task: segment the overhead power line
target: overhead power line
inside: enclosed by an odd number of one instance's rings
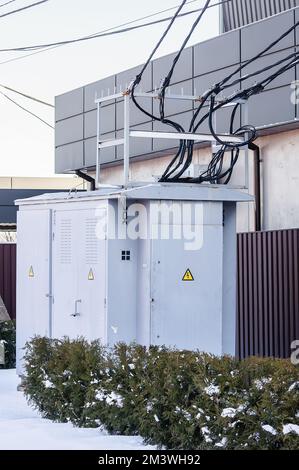
[[[18,0],[10,0],[6,2],[5,3],[0,5],[0,8],[8,5],[9,4],[13,3]]]
[[[40,5],[49,1],[51,0],[41,0],[37,2],[32,4],[26,5],[28,6],[21,7],[15,10],[10,11],[6,13],[0,15],[0,18],[2,18],[18,13],[23,11]],[[11,2],[7,2],[6,4],[0,5],[1,7]]]
[[[162,23],[173,20],[171,15],[167,17],[138,25],[118,29],[111,31],[103,31],[90,35],[78,38],[55,42],[43,44],[10,48],[6,48],[0,49],[0,52],[10,52],[33,51],[60,46],[88,41],[94,39],[116,35],[132,31]],[[178,14],[178,18],[183,17],[196,13],[202,12],[204,8],[199,8]],[[209,6],[208,9],[227,3],[229,3],[233,0],[223,0]]]
[[[172,10],[177,7],[171,7],[140,18],[131,21],[103,31],[102,32],[106,32],[111,31],[117,28],[129,25],[134,23],[140,21],[153,17]],[[0,91],[0,94],[12,103],[14,104],[25,112],[31,115],[36,118],[49,127],[54,128],[50,124],[40,117],[23,106],[18,103],[10,97],[4,93]],[[46,105],[50,107],[55,107],[51,104],[46,102],[14,89],[5,85],[0,84],[0,87],[15,93],[39,103]],[[31,55],[43,52],[46,50],[44,49],[31,53],[26,56]],[[65,44],[61,44],[47,48],[47,50],[62,46]],[[191,0],[185,4],[194,3],[199,0]],[[18,60],[18,58],[15,58],[11,60]],[[19,58],[25,58],[23,56]],[[93,37],[93,35],[90,36]]]
[[[0,94],[4,97],[9,101],[22,110],[37,119],[41,122],[47,126],[52,129],[54,129],[54,127],[42,118],[28,109],[21,105],[3,92],[1,91],[0,90]]]
[[[45,105],[49,107],[54,108],[54,104],[53,106],[52,104],[39,99],[32,96],[19,91],[5,85],[1,84],[0,83],[0,87],[24,97],[33,101],[37,102],[37,103]]]
[[[179,6],[177,5],[173,7],[172,7],[141,17],[135,19],[104,30],[100,31],[102,33],[115,30],[115,29],[123,27],[128,26],[137,22],[154,17],[169,11],[176,9]],[[43,53],[44,52],[55,49],[59,47],[62,47],[66,44],[61,44],[63,45],[57,45],[50,47],[45,48],[25,55],[22,55],[0,62],[0,65],[3,65],[12,62],[24,59],[31,56]],[[185,5],[197,2],[199,0],[191,0],[185,3],[187,4]],[[98,31],[97,33],[90,34],[92,36],[99,33]]]

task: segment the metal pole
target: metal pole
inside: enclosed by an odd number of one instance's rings
[[[97,144],[96,163],[96,177],[95,182],[96,188],[98,188],[100,183],[100,151],[99,147],[100,137],[100,117],[101,103],[99,102],[97,102]]]
[[[130,148],[130,96],[127,92],[124,96],[124,185],[125,189],[128,185],[129,181],[129,170]]]
[[[218,142],[215,139],[211,141],[211,148],[212,156],[217,153]],[[213,127],[215,134],[217,131],[216,132],[217,127],[217,119],[216,112],[214,112],[212,116]]]
[[[245,160],[244,158],[245,164],[245,188],[248,192],[249,194],[249,149],[248,144],[245,148]],[[243,105],[244,105],[244,125],[246,125],[249,123],[248,102],[247,100]],[[250,205],[248,202],[247,207],[247,215],[248,231],[250,231]],[[249,132],[244,134],[244,140],[248,140],[249,136]]]
[[[245,188],[249,190],[249,151],[248,144],[245,148]],[[249,121],[248,105],[248,101],[247,100],[244,104],[244,125],[247,125]],[[244,134],[244,139],[247,140],[248,140],[249,134],[247,133]]]

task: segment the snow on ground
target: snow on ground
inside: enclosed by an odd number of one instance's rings
[[[28,406],[23,393],[17,391],[17,387],[19,380],[16,374],[15,370],[0,370],[0,450],[10,450],[14,449],[23,450],[52,450],[56,449],[63,450],[134,450],[151,449],[152,447],[144,445],[141,438],[137,437],[117,436],[111,436],[98,429],[82,429],[73,427],[70,423],[65,424],[55,423],[45,419],[41,418],[37,412]]]

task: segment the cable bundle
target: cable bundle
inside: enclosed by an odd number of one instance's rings
[[[211,133],[220,148],[213,156],[206,170],[195,178],[186,178],[182,177],[192,162],[194,147],[194,141],[188,140],[180,140],[177,152],[167,167],[160,179],[161,182],[185,182],[202,183],[206,182],[216,184],[221,182],[226,185],[230,180],[235,166],[238,160],[242,147],[250,146],[257,137],[257,133],[255,127],[248,124],[235,129],[235,118],[241,102],[247,101],[253,96],[261,92],[274,80],[279,76],[299,64],[299,52],[295,52],[268,66],[236,79],[233,78],[250,64],[256,61],[288,35],[299,25],[297,22],[263,50],[240,66],[232,73],[206,91],[201,98],[201,102],[195,112],[189,126],[188,132],[195,133],[203,123],[207,122]],[[184,5],[185,0],[180,6],[168,27],[141,71],[137,76],[132,86],[132,100],[139,109],[153,119],[175,128],[178,133],[182,133],[186,130],[179,124],[165,117],[164,107],[165,103],[165,93],[170,84],[175,67],[194,30],[209,7],[210,1],[206,2],[174,59],[169,72],[163,81],[159,91],[160,105],[159,110],[160,116],[155,116],[142,108],[134,96],[135,88],[140,82],[143,74],[151,59],[169,31]],[[246,139],[239,143],[229,141],[219,137],[214,129],[213,120],[214,114],[225,106],[234,103],[238,103],[233,107],[229,120],[229,134],[235,136],[246,136]],[[246,88],[237,91],[225,99],[217,99],[224,91],[233,86],[240,86],[245,81],[269,71],[268,76]],[[226,152],[230,152],[230,159],[228,168],[223,167]]]

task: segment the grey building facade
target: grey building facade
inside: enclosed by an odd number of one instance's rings
[[[243,62],[249,59],[299,20],[299,7],[267,19],[224,34],[186,49],[176,68],[170,88],[171,92],[201,95],[208,88],[231,72]],[[125,89],[141,68],[137,67],[85,86],[56,97],[56,150],[55,157],[57,173],[68,172],[83,168],[90,169],[95,166],[96,156],[96,106],[94,102],[97,96],[110,94]],[[282,128],[297,126],[298,107],[291,102],[290,84],[296,80],[298,70],[292,69],[277,79],[261,94],[253,97],[249,103],[249,121],[265,133],[274,126]],[[123,129],[123,102],[119,100],[103,106],[101,132],[108,138],[121,136]],[[246,68],[245,73],[249,73],[281,59],[293,52],[299,43],[299,29],[295,34],[290,34],[261,59]],[[146,73],[141,84],[143,92],[157,88],[168,71],[173,55],[169,55],[153,61]],[[136,143],[131,157],[153,156],[162,151],[170,150],[174,143],[159,141],[143,141]],[[193,111],[189,101],[167,103],[166,108],[167,116],[174,116],[179,123],[186,126],[190,121]],[[146,116],[132,106],[131,120],[136,129],[149,130],[168,130],[169,127],[148,120]],[[122,158],[122,148],[103,150],[102,155],[102,163],[118,163]],[[222,110],[217,119],[217,131],[228,132],[226,112]],[[143,103],[155,111],[156,103],[148,104],[149,100]],[[244,123],[243,116],[238,116],[240,125]],[[202,126],[201,131],[206,132],[207,128]],[[244,86],[248,85],[251,81],[245,81]]]
[[[225,0],[221,6],[221,29],[223,33],[246,25],[260,20],[280,13],[295,7],[299,5],[299,1],[297,0]]]

